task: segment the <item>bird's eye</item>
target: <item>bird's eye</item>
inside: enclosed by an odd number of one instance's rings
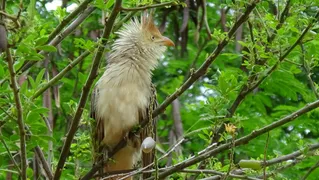
[[[151,40],[155,40],[155,36],[151,36]]]

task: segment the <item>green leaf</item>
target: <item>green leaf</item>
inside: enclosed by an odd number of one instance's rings
[[[42,50],[48,52],[56,52],[57,51],[56,47],[49,45],[42,45],[44,46],[39,46],[35,48],[38,50]]]
[[[41,82],[41,81],[43,78],[44,74],[46,71],[46,69],[45,68],[41,70],[38,74],[35,81],[37,87],[38,86],[39,86]]]
[[[41,37],[36,40],[35,43],[36,46],[40,46],[46,43],[48,39],[48,36],[43,36],[45,37]]]

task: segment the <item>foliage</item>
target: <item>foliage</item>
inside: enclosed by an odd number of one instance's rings
[[[157,156],[161,175],[169,173],[171,179],[198,179],[212,176],[211,172],[199,171],[191,174],[186,171],[202,169],[218,171],[223,178],[234,177],[235,171],[241,171],[247,175],[240,178],[270,176],[271,179],[302,179],[308,172],[307,179],[315,179],[319,178],[318,161],[318,145],[312,148],[318,142],[319,134],[319,102],[319,53],[317,49],[319,42],[318,20],[319,0],[256,1],[252,0],[224,1],[165,1],[135,0],[122,2],[123,9],[117,17],[113,30],[120,26],[132,16],[139,16],[143,9],[153,8],[156,22],[165,35],[175,41],[176,47],[168,50],[154,73],[153,81],[156,86],[159,104],[165,101],[175,92],[179,92],[177,100],[180,106],[173,104],[165,108],[165,112],[160,115],[157,124]],[[115,0],[75,1],[63,1],[63,5],[55,10],[46,10],[51,1],[6,1],[5,10],[0,8],[0,26],[5,26],[8,35],[0,34],[0,179],[21,179],[22,162],[21,129],[18,125],[20,112],[25,126],[27,173],[28,178],[44,178],[48,174],[36,168],[44,168],[35,149],[40,148],[50,169],[54,174],[73,119],[80,105],[79,101],[90,73],[97,47],[105,47],[96,79],[103,74],[106,64],[106,55],[117,36],[112,33],[108,39],[107,44],[103,45],[102,30],[114,7]],[[85,104],[75,136],[72,141],[62,173],[61,179],[77,179],[84,176],[92,167],[92,147],[90,136],[89,99]],[[264,163],[294,152],[300,150],[302,154],[270,165],[254,164],[257,169],[252,168],[240,169],[238,165],[249,162]],[[94,11],[81,21],[75,18],[65,21],[72,14],[69,8],[74,5],[81,8],[81,12],[88,7],[94,7]],[[188,83],[187,79],[196,78],[195,73],[211,56],[213,52],[218,53],[209,66],[184,92],[179,87]],[[292,117],[290,122],[281,124],[278,128],[271,127],[263,135],[253,136],[255,132],[291,115],[301,109],[301,113]],[[197,163],[191,163],[184,168],[174,168],[174,164],[198,158],[205,152],[213,150],[219,151],[217,155],[211,155]],[[229,37],[229,31],[253,3],[257,4],[233,36]],[[17,107],[15,90],[12,84],[12,77],[16,78],[19,87],[18,94],[21,100],[22,110]],[[253,139],[237,145],[235,140],[252,135]],[[10,71],[8,54],[12,54],[14,74]],[[81,22],[70,34],[66,33],[77,20]],[[8,50],[3,49],[1,38],[8,39]],[[65,73],[55,83],[51,80],[65,69]],[[71,26],[64,26],[51,38],[52,33],[62,24]],[[226,150],[216,150],[226,143],[230,143]],[[169,156],[161,158],[172,147],[174,148]],[[314,103],[311,109],[307,109],[309,103]],[[181,120],[177,117],[175,111],[180,114]],[[182,129],[178,128],[178,124],[182,124]],[[162,2],[170,5],[161,6]],[[79,17],[80,12],[73,17]]]

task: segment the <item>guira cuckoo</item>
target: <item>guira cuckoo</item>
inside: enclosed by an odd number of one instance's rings
[[[174,43],[168,38],[163,36],[155,25],[150,15],[145,14],[141,16],[141,21],[135,19],[124,25],[122,29],[116,33],[119,37],[114,43],[108,57],[108,62],[106,70],[102,76],[98,81],[92,94],[91,107],[91,115],[95,120],[95,125],[93,129],[93,140],[95,155],[94,159],[95,163],[106,157],[107,152],[113,149],[122,139],[127,137],[128,133],[141,122],[145,120],[151,121],[150,112],[156,105],[156,92],[151,80],[152,76],[152,72],[158,63],[158,59],[162,56],[166,49],[166,46],[174,46]],[[151,137],[155,138],[155,128],[153,122],[148,122],[149,124],[144,128],[140,132],[133,140],[129,141],[126,146],[115,153],[111,160],[104,165],[104,172],[132,169],[135,163],[139,161],[142,153],[142,157],[143,167],[151,163],[154,158],[153,152],[149,153],[145,153],[141,151],[141,144],[146,137]]]

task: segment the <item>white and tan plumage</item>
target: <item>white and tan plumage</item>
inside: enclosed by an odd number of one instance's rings
[[[105,154],[106,149],[110,150],[116,146],[130,131],[142,121],[146,119],[150,119],[148,110],[150,106],[156,106],[150,102],[155,93],[155,88],[153,88],[151,80],[152,74],[152,70],[156,67],[158,60],[166,50],[166,46],[174,46],[174,43],[169,39],[161,35],[150,16],[145,15],[141,17],[141,22],[136,19],[125,25],[123,29],[118,32],[119,37],[114,43],[110,54],[108,58],[108,64],[106,70],[103,75],[98,81],[92,95],[92,110],[91,115],[96,121],[93,135],[93,139],[95,147],[95,162],[99,161],[102,156],[101,154]],[[105,165],[104,172],[132,169],[134,164],[138,161],[140,150],[140,144],[143,139],[154,134],[149,128],[145,128],[135,140],[131,142],[113,156],[114,161],[110,161]],[[144,165],[151,163],[153,159],[151,154],[143,154],[142,160]]]

